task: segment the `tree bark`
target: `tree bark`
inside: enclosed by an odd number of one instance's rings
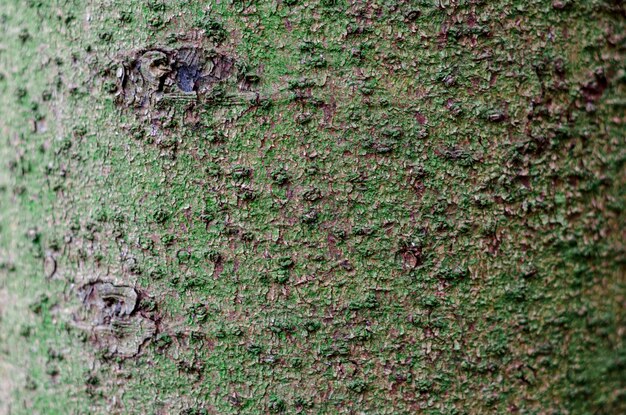
[[[157,0],[0,0],[0,365],[0,414],[246,414],[269,413],[340,414],[485,414],[614,414],[626,412],[624,234],[626,45],[623,2],[616,0],[492,1],[472,0],[365,1],[243,0],[168,2]]]

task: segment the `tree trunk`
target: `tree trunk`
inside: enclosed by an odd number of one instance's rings
[[[271,0],[167,1],[155,0],[0,0],[0,414],[415,414],[626,414],[625,278],[624,265],[626,30],[622,0],[414,0]]]

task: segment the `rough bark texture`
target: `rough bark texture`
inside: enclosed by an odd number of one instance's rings
[[[626,52],[625,13],[622,0],[318,0],[141,1],[137,0],[0,0],[0,414],[251,414],[274,413],[336,414],[626,414],[625,277],[624,271]]]

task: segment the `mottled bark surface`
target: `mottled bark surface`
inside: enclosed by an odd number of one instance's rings
[[[416,414],[616,414],[626,412],[625,278],[624,265],[626,32],[624,4],[619,0],[511,0],[321,1],[0,0],[0,413],[15,414]]]

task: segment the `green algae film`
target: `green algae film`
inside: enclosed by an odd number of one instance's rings
[[[0,100],[9,115],[0,115],[0,372],[3,376],[0,410],[9,413],[253,414],[262,413],[431,414],[496,413],[557,414],[620,413],[625,411],[624,342],[624,6],[618,1],[266,1],[240,0],[213,2],[1,0],[0,6]]]

